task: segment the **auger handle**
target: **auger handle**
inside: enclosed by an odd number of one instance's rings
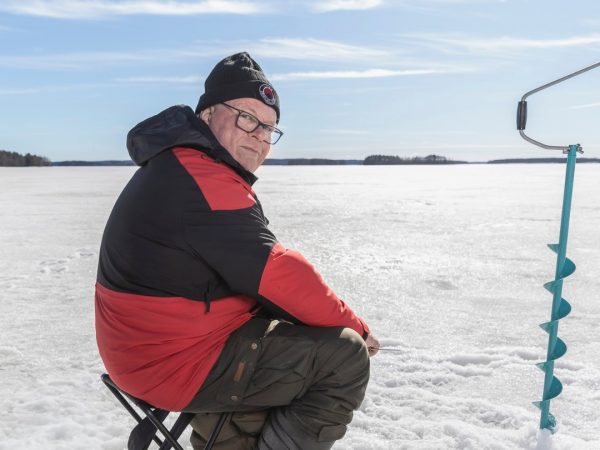
[[[553,81],[545,84],[524,94],[518,104],[517,113],[517,129],[523,139],[539,147],[550,150],[559,150],[564,153],[568,153],[570,149],[569,145],[564,146],[547,145],[531,138],[525,134],[527,118],[527,105],[526,98],[538,92],[586,72],[598,67],[600,67],[600,62],[584,68]],[[577,143],[577,153],[583,153],[582,147]]]
[[[517,130],[521,131],[526,129],[527,115],[527,102],[523,100],[518,103],[517,116]]]

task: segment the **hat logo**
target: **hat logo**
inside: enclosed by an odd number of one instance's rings
[[[263,100],[266,104],[271,106],[276,104],[276,95],[274,90],[270,85],[266,84],[262,84],[259,89],[259,92]]]

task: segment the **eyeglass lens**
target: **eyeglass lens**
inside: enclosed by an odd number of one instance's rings
[[[263,132],[264,130],[265,137],[265,141],[273,145],[280,139],[283,133],[276,128],[261,122],[253,115],[244,111],[224,103],[224,105],[237,111],[238,113],[236,124],[239,128],[249,133],[254,132],[259,126]]]

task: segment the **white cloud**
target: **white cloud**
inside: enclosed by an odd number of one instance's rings
[[[507,0],[392,0],[320,0],[310,1],[309,8],[318,13],[346,10],[364,10],[373,9],[384,6],[395,7],[400,7],[406,9],[416,9],[431,10],[433,6],[453,6],[459,4],[475,4],[498,3],[505,3]],[[306,0],[300,0],[306,4]]]
[[[578,105],[571,106],[566,109],[574,110],[581,109],[586,109],[591,108],[600,107],[600,102],[595,102],[597,103],[593,103]]]
[[[269,77],[270,80],[275,81],[312,80],[323,79],[349,79],[372,78],[392,77],[418,75],[424,75],[446,73],[452,72],[452,70],[428,69],[406,70],[369,69],[362,71],[326,71],[298,72],[275,74]],[[122,83],[154,83],[177,84],[197,84],[202,82],[205,78],[200,76],[189,75],[187,76],[137,76],[117,78],[114,81]]]
[[[104,88],[110,88],[116,85],[113,83],[82,83],[80,84],[52,85],[39,86],[30,88],[0,89],[0,96],[21,95],[25,95],[36,94],[46,92],[71,92],[75,90],[90,90]]]
[[[27,88],[23,89],[0,89],[0,96],[21,95],[26,95],[39,93],[42,89],[34,88]]]
[[[314,3],[313,9],[318,12],[328,12],[340,10],[362,10],[371,9],[379,6],[383,3],[382,0],[327,0]]]
[[[16,14],[37,16],[61,19],[95,19],[118,15],[184,15],[217,13],[234,14],[253,14],[263,11],[256,3],[248,0],[215,0],[191,1],[171,0],[167,1],[155,0],[132,0],[120,1],[98,0],[5,0],[0,5],[0,11]]]
[[[121,78],[117,78],[115,81],[119,82],[128,83],[154,83],[177,84],[196,84],[201,83],[205,77],[189,75],[191,76],[138,76]]]
[[[455,42],[455,45],[461,45],[471,49],[484,50],[523,49],[546,49],[561,48],[585,46],[595,44],[600,44],[600,35],[595,34],[587,36],[577,36],[561,39],[524,39],[505,37],[496,39],[476,40],[468,40],[460,42]]]
[[[346,79],[379,78],[406,76],[425,75],[466,72],[474,69],[457,67],[455,68],[446,68],[442,69],[438,68],[407,70],[370,69],[359,71],[323,71],[297,72],[274,74],[268,77],[273,81],[317,80],[324,79]],[[121,83],[153,83],[176,84],[198,84],[204,82],[204,77],[192,75],[174,76],[153,76],[133,76],[116,78],[114,81]],[[336,130],[327,130],[332,133]]]
[[[105,67],[111,65],[129,65],[141,63],[152,64],[210,58],[219,59],[226,55],[248,49],[252,56],[260,58],[306,60],[313,61],[323,61],[332,63],[378,61],[391,58],[390,51],[346,44],[338,42],[313,39],[265,38],[254,42],[241,41],[235,42],[215,41],[185,48],[143,50],[99,52],[82,52],[55,54],[19,55],[0,55],[0,67],[17,69],[81,70],[100,66]]]
[[[507,3],[507,0],[404,0],[403,3],[408,4],[408,3],[419,4],[428,3],[433,4],[444,5],[467,4],[477,4],[500,3]]]
[[[390,52],[385,50],[353,45],[332,41],[308,38],[303,39],[299,38],[265,38],[256,43],[248,43],[248,47],[252,54],[259,56],[273,58],[304,60],[317,60],[337,62],[340,61],[349,61],[386,58],[390,56]]]
[[[447,68],[431,68],[425,69],[403,70],[371,69],[364,70],[326,71],[297,72],[273,74],[268,77],[272,81],[318,80],[325,79],[350,79],[373,78],[380,78],[406,76],[425,75],[466,72],[475,69],[463,67]],[[137,76],[118,78],[114,81],[126,83],[156,83],[179,84],[197,84],[202,82],[204,78],[200,76],[188,75],[186,76]]]
[[[24,56],[0,55],[0,67],[15,69],[39,69],[62,70],[90,68],[94,66],[100,65],[104,66],[108,65],[137,63],[145,61],[152,61],[161,56],[161,52],[143,51],[138,52],[84,52],[57,54],[45,54]]]
[[[366,69],[368,70],[344,71],[322,71],[300,72],[296,72],[280,74],[275,74],[270,77],[273,81],[308,80],[323,79],[349,79],[372,78],[377,78],[420,75],[428,75],[433,74],[448,73],[450,70],[430,69],[398,70],[376,69]]]
[[[517,38],[504,36],[492,38],[480,38],[473,36],[438,34],[413,34],[404,36],[411,40],[428,44],[442,51],[451,51],[461,50],[476,53],[482,53],[515,51],[531,49],[554,49],[563,48],[582,47],[600,44],[600,34],[593,34],[556,39],[539,39]]]

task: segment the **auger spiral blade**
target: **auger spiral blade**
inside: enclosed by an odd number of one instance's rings
[[[550,400],[558,396],[562,391],[563,387],[561,381],[556,377],[552,377],[551,387],[548,393],[547,398],[541,401],[533,402],[534,405],[541,409],[544,403],[550,404],[549,403]]]
[[[543,365],[546,366],[549,361],[554,361],[560,358],[566,354],[567,347],[563,340],[557,337],[554,346],[551,350],[550,354],[549,354],[546,362],[538,363],[537,366]]]

